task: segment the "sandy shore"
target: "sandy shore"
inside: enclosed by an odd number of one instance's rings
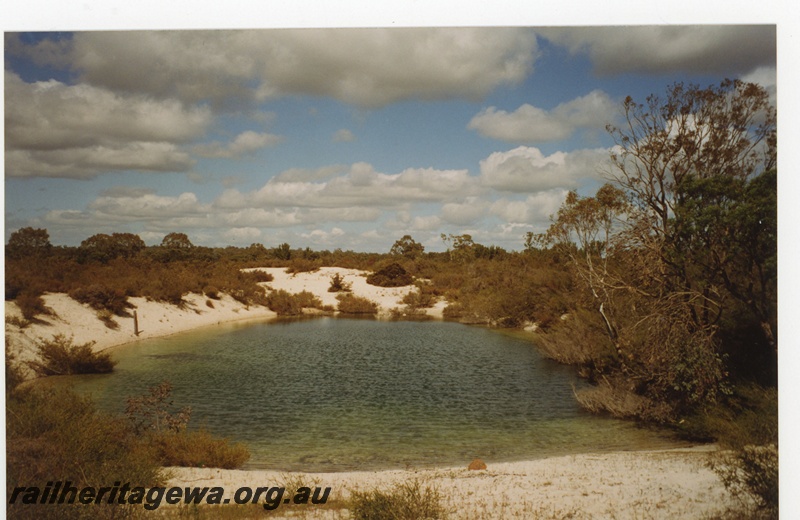
[[[350,489],[388,488],[394,483],[415,479],[438,488],[452,517],[461,519],[496,518],[702,518],[727,506],[729,498],[717,476],[705,466],[709,453],[704,449],[649,452],[629,452],[569,456],[522,462],[489,464],[488,471],[472,471],[462,468],[320,474],[287,474],[271,471],[239,471],[172,467],[172,485],[191,486],[223,486],[229,494],[242,486],[281,486],[289,480],[311,486],[331,486],[331,499],[346,499]],[[276,314],[264,307],[243,305],[228,296],[213,301],[213,308],[209,307],[205,295],[187,295],[185,308],[130,297],[138,315],[140,334],[134,335],[133,318],[116,318],[119,328],[113,331],[98,319],[95,311],[63,294],[45,294],[44,301],[56,313],[22,329],[6,322],[6,334],[21,361],[34,357],[36,340],[59,334],[73,337],[76,343],[95,341],[95,351],[144,339],[159,337],[235,321],[273,318]],[[263,285],[272,290],[283,289],[293,294],[305,290],[315,293],[325,304],[336,305],[336,294],[327,292],[331,276],[337,273],[352,285],[353,293],[376,302],[383,317],[403,305],[401,299],[415,287],[383,288],[367,285],[363,271],[339,268],[324,268],[312,273],[287,274],[283,268],[265,268],[275,279]],[[304,508],[306,518],[346,518],[347,510]],[[20,316],[19,310],[13,302],[6,302],[6,317]],[[440,318],[445,302],[427,311],[432,317]],[[279,516],[291,513],[278,509]]]
[[[352,490],[391,489],[395,483],[413,480],[438,489],[443,503],[454,519],[510,518],[677,519],[705,518],[733,503],[715,473],[706,467],[712,447],[660,451],[623,452],[575,455],[520,462],[489,464],[486,470],[476,471],[460,468],[305,474],[299,473],[288,474],[274,471],[243,471],[200,468],[169,468],[173,475],[169,484],[177,486],[221,486],[229,497],[240,487],[283,486],[292,483],[313,487],[331,487],[330,501],[338,500],[341,505]],[[347,518],[348,510],[340,508],[322,509],[306,506],[289,510],[276,509],[277,517],[291,517],[302,511],[306,518]]]
[[[34,358],[36,341],[60,334],[73,338],[75,345],[94,341],[94,350],[98,351],[140,340],[166,336],[207,326],[246,320],[263,320],[277,317],[274,312],[265,307],[256,305],[246,306],[224,294],[219,300],[212,300],[213,308],[207,305],[209,299],[199,294],[184,295],[185,306],[181,308],[167,303],[150,301],[138,297],[128,298],[138,316],[139,334],[135,334],[133,317],[113,317],[118,325],[118,329],[111,329],[98,319],[96,311],[62,293],[52,293],[43,295],[46,306],[53,310],[53,316],[44,316],[22,329],[6,321],[6,332],[15,355],[22,361]],[[352,284],[352,294],[375,301],[379,307],[379,316],[387,317],[392,309],[402,307],[402,297],[417,288],[413,286],[394,288],[375,287],[366,283],[366,272],[354,269],[336,268],[323,268],[310,273],[287,274],[284,268],[258,268],[273,275],[274,281],[260,284],[271,290],[283,289],[291,293],[309,291],[316,295],[327,305],[337,306],[336,294],[328,292],[331,277],[335,274],[342,276],[345,282]],[[6,301],[5,306],[5,317],[22,317],[16,303]],[[441,318],[445,302],[441,302],[427,312],[434,318]]]

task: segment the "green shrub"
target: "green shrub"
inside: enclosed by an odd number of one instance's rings
[[[93,342],[78,345],[74,345],[71,338],[60,334],[53,336],[52,340],[38,340],[37,345],[37,352],[40,360],[27,362],[33,371],[40,376],[100,373],[107,373],[112,371],[116,362],[112,360],[109,354],[104,352],[96,353],[92,351]]]
[[[368,314],[375,315],[378,311],[378,305],[366,298],[355,296],[349,293],[346,293],[337,295],[338,305],[338,310],[343,313],[350,314]]]
[[[399,287],[409,285],[413,283],[413,277],[399,264],[395,262],[369,275],[366,280],[369,284],[382,287]]]
[[[417,480],[398,484],[388,492],[375,489],[370,491],[351,491],[351,504],[350,509],[354,520],[430,520],[446,518],[446,512],[441,502],[441,496],[437,488],[423,487]]]

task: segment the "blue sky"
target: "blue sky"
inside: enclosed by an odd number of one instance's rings
[[[776,95],[776,26],[659,25],[652,26],[366,29],[274,29],[222,31],[93,31],[5,34],[5,236],[23,226],[45,227],[55,244],[75,245],[95,233],[134,232],[153,245],[171,231],[185,232],[195,244],[210,246],[289,243],[294,247],[386,252],[395,240],[408,233],[432,251],[443,249],[440,233],[470,233],[477,242],[520,250],[526,231],[542,232],[570,188],[589,194],[600,184],[612,141],[603,127],[619,120],[621,101],[628,95],[639,101],[677,81],[709,85],[729,77],[759,82]]]

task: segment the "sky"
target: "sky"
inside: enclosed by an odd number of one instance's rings
[[[629,95],[642,103],[649,94],[663,95],[675,81],[709,86],[729,77],[763,84],[776,101],[776,25],[692,25],[326,28],[219,30],[4,32],[5,236],[24,226],[47,228],[53,244],[74,246],[95,233],[133,232],[154,246],[169,232],[185,232],[194,244],[212,246],[289,243],[292,247],[387,252],[397,239],[409,234],[429,251],[445,250],[440,234],[470,234],[476,242],[519,251],[527,232],[543,232],[570,189],[590,196],[608,175],[611,140],[605,125],[621,123],[621,102]]]

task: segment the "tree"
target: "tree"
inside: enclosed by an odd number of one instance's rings
[[[423,254],[424,250],[424,246],[416,241],[409,235],[405,235],[394,243],[389,252],[392,255],[397,255],[406,257],[412,259],[414,259]]]
[[[172,249],[188,249],[194,247],[194,246],[185,233],[172,232],[166,235],[161,242],[161,246]]]
[[[274,249],[274,255],[277,259],[282,260],[290,260],[292,255],[291,254],[291,246],[287,243],[282,243]]]
[[[11,258],[22,258],[30,256],[37,256],[48,253],[51,250],[52,246],[49,240],[49,235],[46,229],[39,228],[25,227],[11,233],[7,246],[7,252]]]
[[[759,242],[753,232],[774,235],[775,229],[766,229],[776,220],[765,215],[758,227],[742,213],[744,207],[755,208],[744,199],[755,196],[763,182],[756,180],[775,166],[777,156],[776,113],[764,88],[737,80],[725,80],[720,85],[703,88],[676,83],[669,88],[665,100],[652,94],[645,104],[638,104],[629,97],[624,102],[625,126],[608,128],[618,145],[612,156],[613,180],[628,196],[639,213],[629,227],[626,238],[629,247],[646,249],[659,269],[654,274],[660,287],[681,296],[696,327],[712,329],[721,316],[725,296],[729,294],[749,305],[755,296],[748,288],[753,281],[750,277],[730,277],[725,273],[750,269],[735,265],[740,261],[735,251],[745,251]],[[773,250],[774,243],[762,244],[758,258],[748,259],[752,269],[762,268],[762,276],[772,275],[765,267],[771,254],[762,247]],[[754,311],[761,316],[765,336],[774,343],[773,326],[763,303]],[[767,203],[767,213],[774,213],[774,200],[766,200],[762,188],[760,203]],[[749,231],[742,230],[737,216],[750,224]],[[769,297],[762,290],[759,298]],[[768,285],[765,279],[758,287]]]
[[[130,258],[142,251],[146,246],[143,240],[137,235],[130,233],[114,233],[111,235],[101,233],[93,235],[80,243],[80,258],[84,260],[88,259],[104,263],[119,257]]]

